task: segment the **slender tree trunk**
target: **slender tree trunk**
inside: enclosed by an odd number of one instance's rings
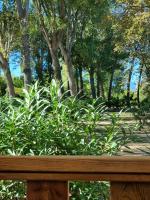
[[[55,50],[51,49],[52,63],[53,68],[54,72],[55,79],[60,83],[62,83],[61,69],[58,58],[57,51],[58,50]]]
[[[24,81],[24,85],[27,90],[29,88],[27,87],[31,84],[32,80],[32,73],[30,63],[30,49],[29,32],[29,24],[28,20],[29,10],[29,0],[25,0],[24,5],[23,7],[23,4],[21,0],[16,0],[18,13],[19,15],[21,29],[22,35],[22,47],[23,61],[23,65]]]
[[[10,70],[8,64],[7,60],[6,60],[1,52],[0,53],[0,63],[2,67],[2,69],[4,73],[5,78],[7,83],[7,85],[9,96],[15,97],[13,96],[15,96],[15,92],[12,78]]]
[[[149,95],[147,96],[150,96],[150,68],[149,61],[148,59],[146,63],[146,60],[143,60],[143,63],[145,68],[146,80],[146,84],[147,82],[145,89],[144,88],[145,92]]]
[[[60,96],[64,93],[63,80],[62,82],[61,67],[59,62],[58,53],[58,46],[59,40],[57,36],[57,34],[54,34],[52,38],[50,39],[52,40],[49,39],[48,34],[45,30],[44,26],[43,29],[43,31],[44,37],[47,43],[51,57],[52,61],[52,69],[53,69],[52,71],[49,66],[49,72],[49,73],[53,71],[55,73],[53,73],[52,72],[51,77],[53,77],[53,74],[54,74],[54,77],[60,88],[60,91],[59,96]]]
[[[23,66],[24,80],[24,84],[26,89],[28,89],[28,87],[32,82],[32,74],[30,64],[30,50],[29,39],[28,26],[27,22],[23,22],[22,20],[22,28],[25,29],[25,30],[22,36],[22,43],[23,51],[22,49],[23,57]]]
[[[59,96],[63,96],[61,95],[64,93],[63,80],[62,82],[61,67],[59,62],[58,53],[58,45],[60,42],[62,36],[59,32],[53,33],[53,36],[51,36],[51,39],[49,38],[48,33],[44,25],[44,23],[42,23],[42,28],[44,37],[47,43],[51,57],[52,61],[52,68],[54,73],[54,77],[59,86],[60,90]],[[41,20],[42,22],[42,19]]]
[[[100,71],[99,73],[100,70],[98,65],[97,67],[97,75],[96,73],[97,77],[97,97],[100,97],[101,93],[100,84]]]
[[[128,80],[127,87],[127,105],[130,106],[130,93],[131,87],[130,89],[131,84],[131,80],[134,67],[134,58],[133,58],[131,66],[129,72]]]
[[[49,49],[47,49],[48,54],[47,55],[46,59],[47,63],[47,69],[49,76],[49,82],[51,82],[54,76],[54,71],[52,67],[52,60]]]
[[[102,96],[105,100],[105,94],[104,87],[104,83],[102,79],[101,80],[100,84],[102,93]]]
[[[105,99],[104,84],[102,79],[101,78],[100,86],[101,90],[101,94],[104,99]]]
[[[10,96],[15,97],[15,92],[12,78],[11,73],[9,67],[8,67],[4,69],[5,79],[6,77],[7,84],[9,95]]]
[[[79,73],[80,87],[80,91],[79,92],[82,97],[84,94],[84,86],[82,72],[82,67],[80,65],[78,69],[79,69]]]
[[[71,96],[75,96],[77,95],[77,91],[76,82],[75,80],[73,67],[70,53],[68,53],[66,49],[63,47],[62,43],[60,43],[59,47],[60,47],[62,55],[63,55],[65,63],[67,67],[67,71],[69,84]]]
[[[77,89],[77,93],[79,93],[79,74],[77,66],[75,70],[76,83]]]
[[[140,91],[141,81],[143,69],[144,65],[142,64],[141,63],[140,69],[138,81],[137,94],[137,101],[139,105],[140,103]]]
[[[70,90],[69,81],[67,81],[67,88],[68,92],[67,90],[67,96],[71,96]]]
[[[60,89],[60,95],[59,93],[60,97],[64,92],[63,82],[62,80],[61,69],[58,57],[58,54],[57,49],[56,49],[51,46],[50,49],[52,61],[52,64],[54,72],[54,77],[56,81],[59,85]]]
[[[64,33],[63,29],[54,31],[50,33],[45,24],[45,17],[49,15],[49,13],[44,13],[47,15],[43,15],[42,8],[43,7],[45,11],[45,6],[47,6],[47,4],[44,4],[44,0],[42,3],[40,1],[36,1],[35,3],[39,16],[40,21],[40,25],[42,29],[42,32],[49,49],[50,55],[51,53],[52,63],[52,67],[54,71],[54,77],[58,84],[59,84],[60,90],[60,94],[58,95],[62,95],[63,91],[64,93],[63,80],[62,82],[61,67],[59,62],[58,53],[59,43],[61,43]],[[61,18],[62,22],[65,16],[65,7],[64,0],[62,1],[60,1],[60,15],[59,17]],[[54,28],[55,27],[57,29],[54,24]]]
[[[91,67],[90,68],[89,72],[90,78],[90,82],[91,90],[92,98],[95,99],[96,99],[96,91],[95,87],[94,74],[94,70],[93,66]]]
[[[111,100],[112,96],[112,86],[114,75],[114,71],[115,71],[113,67],[112,66],[112,70],[110,80],[109,86],[108,97],[108,102]]]
[[[105,98],[104,93],[104,89],[102,77],[101,72],[101,68],[98,64],[97,66],[97,97],[101,97]]]
[[[42,85],[44,81],[43,78],[43,50],[41,50],[41,56],[38,51],[37,53],[37,62],[36,71],[38,78],[38,79]]]

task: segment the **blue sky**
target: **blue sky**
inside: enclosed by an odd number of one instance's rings
[[[11,54],[9,58],[9,62],[12,75],[13,76],[20,76],[21,74],[20,61],[21,63],[21,54],[17,52],[16,52],[12,54]]]
[[[9,64],[11,72],[13,77],[19,77],[21,74],[20,62],[21,58],[21,54],[17,52],[13,52],[15,53],[10,54],[9,59]],[[3,70],[0,70],[0,74],[3,74],[2,71]]]

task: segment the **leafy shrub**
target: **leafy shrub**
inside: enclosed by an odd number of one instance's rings
[[[77,98],[68,97],[66,98],[62,97],[61,100],[58,96],[59,91],[55,82],[53,81],[49,89],[45,87],[40,88],[37,83],[32,87],[28,93],[25,89],[24,92],[24,99],[14,98],[16,99],[9,99],[5,98],[1,99],[0,116],[0,151],[1,155],[75,155],[98,155],[107,154],[111,155],[116,153],[120,147],[123,141],[118,136],[118,122],[119,118],[115,114],[109,115],[105,111],[103,104],[97,105],[96,100],[89,104],[85,101],[78,100]],[[0,194],[0,199],[4,199],[6,198],[11,199],[17,197],[23,193],[19,189],[15,194],[14,189],[17,183],[12,183],[8,182],[5,187],[1,183]],[[106,128],[106,133],[100,134],[95,131],[98,121],[107,118],[112,119],[112,125]],[[86,190],[90,193],[92,190],[89,185]],[[103,191],[98,191],[99,195],[103,195]],[[7,192],[8,188],[13,192]],[[86,191],[81,193],[86,195]],[[82,188],[82,184],[80,183],[80,188]],[[77,188],[77,185],[73,187]]]

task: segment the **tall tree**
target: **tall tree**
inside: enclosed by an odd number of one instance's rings
[[[13,50],[15,46],[15,42],[14,38],[17,34],[16,33],[17,29],[16,24],[17,24],[17,20],[15,15],[13,12],[13,6],[11,2],[9,1],[3,1],[2,6],[0,12],[0,67],[2,68],[7,84],[8,91],[10,96],[15,96],[15,92],[14,88],[13,81],[10,70],[9,65],[8,58],[9,60],[9,55]]]
[[[72,63],[72,47],[74,43],[78,24],[78,11],[79,11],[77,6],[75,6],[76,4],[71,1],[69,2],[66,1],[64,5],[65,5],[64,10],[64,16],[62,16],[62,20],[66,20],[63,22],[67,21],[66,26],[63,31],[64,31],[64,37],[62,41],[59,44],[60,49],[66,65],[67,67],[67,71],[69,86],[71,95],[74,96],[78,95],[77,94],[77,86],[75,80],[75,75]]]
[[[144,57],[147,63],[149,55],[150,47],[150,40],[149,42],[150,34],[149,30],[150,24],[150,4],[148,0],[141,1],[135,0],[137,1],[123,0],[116,0],[116,5],[115,3],[116,9],[116,15],[114,15],[116,19],[114,26],[121,34],[122,38],[118,41],[116,45],[117,49],[123,49],[130,54],[130,57],[134,56],[134,57],[139,59],[140,63]],[[146,73],[147,75],[147,69],[145,66]],[[147,79],[149,83],[149,79]]]
[[[32,80],[32,74],[30,62],[30,49],[29,32],[29,0],[24,0],[26,1],[20,0],[16,0],[17,5],[17,9],[19,17],[21,33],[22,33],[22,46],[23,64],[24,81],[24,85],[27,90],[29,88],[27,87],[31,84]]]
[[[37,14],[38,12],[39,23],[41,27],[42,31],[44,37],[50,52],[52,60],[52,64],[54,72],[54,76],[60,87],[60,96],[63,92],[63,85],[62,80],[61,67],[59,62],[58,51],[59,45],[62,39],[63,35],[63,29],[60,24],[61,22],[61,18],[63,18],[64,14],[64,2],[63,0],[59,1],[50,1],[34,0],[34,4],[36,8]]]

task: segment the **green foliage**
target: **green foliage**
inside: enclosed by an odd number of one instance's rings
[[[14,86],[18,88],[22,88],[23,86],[23,78],[15,77],[14,76],[13,83],[14,81]]]
[[[71,199],[74,200],[82,199],[83,200],[104,200],[109,199],[109,184],[105,182],[95,182],[83,183],[75,182],[70,184],[71,186]]]
[[[0,77],[0,96],[4,96],[6,94],[6,90],[7,86],[3,78]]]
[[[136,118],[140,121],[140,126],[143,127],[144,125],[148,125],[149,127],[148,119],[149,121],[150,115],[150,100],[149,98],[145,98],[140,104],[140,107],[136,108],[134,114]]]
[[[12,1],[9,1],[3,0],[5,1],[1,2],[0,19],[0,52],[5,56],[3,57],[8,58],[9,54],[18,44],[19,33],[18,30],[19,24],[16,16],[16,12],[14,12],[14,3],[13,5]],[[13,39],[11,38],[15,38],[15,40]]]
[[[40,88],[37,83],[32,87],[28,93],[25,89],[24,92],[24,99],[1,99],[0,114],[0,151],[1,155],[78,155],[98,155],[107,154],[111,155],[116,153],[120,147],[123,141],[117,135],[119,128],[118,122],[119,118],[115,114],[109,115],[105,111],[103,104],[97,105],[96,100],[89,104],[85,101],[70,97],[66,98],[62,97],[61,100],[58,96],[59,90],[54,80],[49,88],[44,87]],[[14,187],[19,183],[10,184],[10,183],[5,186],[1,183],[1,190],[0,196],[2,200],[7,193],[8,197],[7,198],[11,199],[18,196],[20,194],[20,190],[15,193],[10,192],[6,193],[9,187],[9,191],[14,191]],[[99,121],[107,118],[111,119],[112,123],[106,130],[106,133],[100,134],[95,131],[97,125]],[[91,192],[93,185],[87,187],[87,191]],[[98,183],[98,186],[94,186],[93,190],[101,187]],[[98,194],[103,194],[103,192],[99,190]],[[86,189],[82,194],[87,194]],[[76,188],[78,186],[72,186]]]

